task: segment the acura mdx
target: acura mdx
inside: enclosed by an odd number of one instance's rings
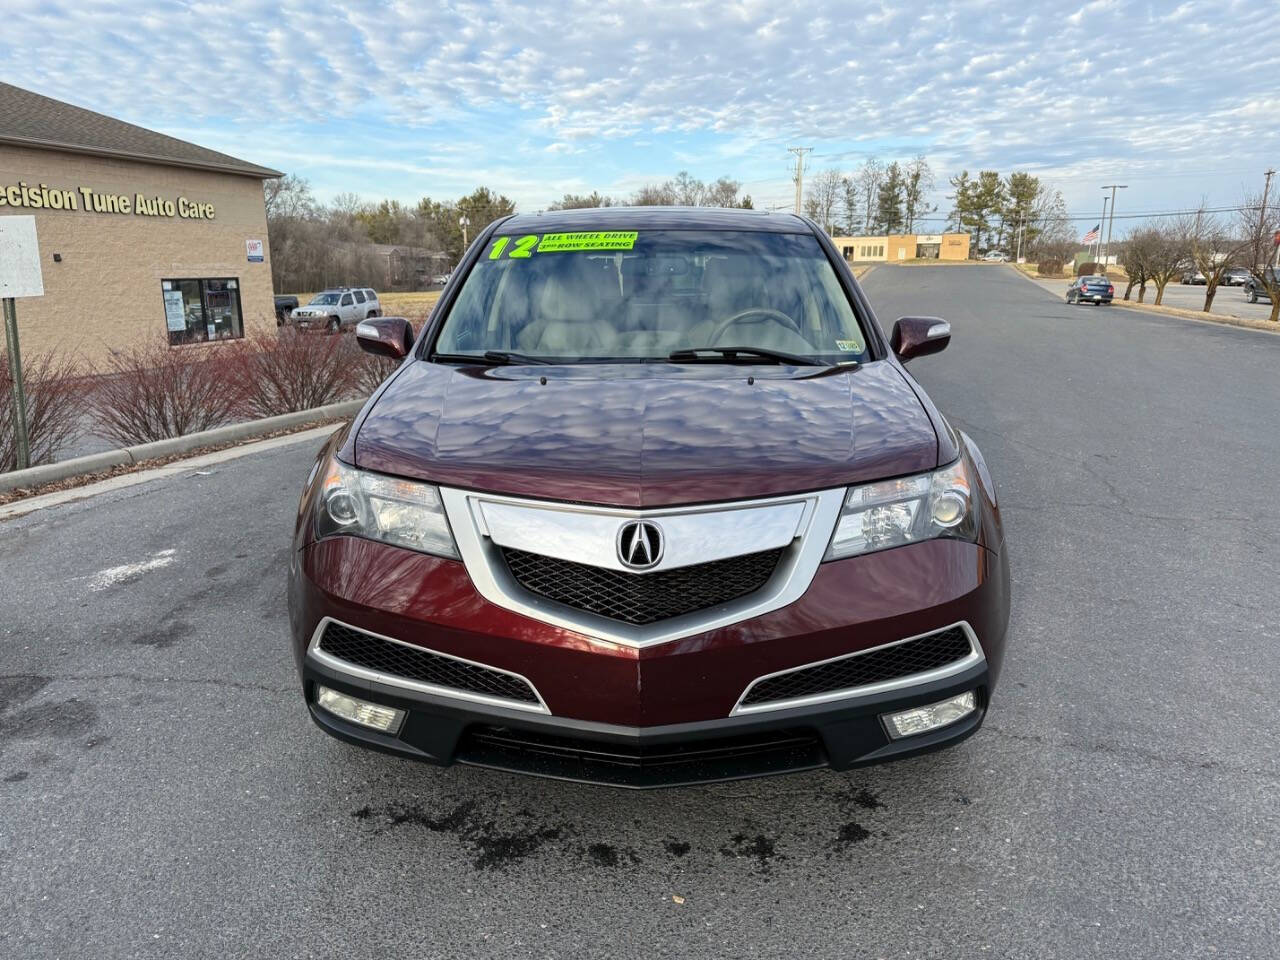
[[[977,731],[989,708],[1003,657],[1009,609],[1008,560],[992,478],[974,441],[948,423],[903,365],[949,343],[949,323],[934,317],[902,317],[885,337],[858,283],[825,234],[804,217],[767,212],[662,208],[607,208],[512,216],[492,224],[476,239],[420,332],[394,316],[364,320],[356,328],[362,348],[402,360],[354,419],[324,445],[303,488],[291,558],[289,597],[293,647],[305,702],[315,723],[337,738],[402,756],[630,787],[667,786],[827,767],[842,770],[953,745]]]

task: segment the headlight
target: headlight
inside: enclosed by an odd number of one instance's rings
[[[362,471],[330,458],[316,500],[316,534],[318,538],[340,534],[359,536],[421,552],[455,559],[459,556],[443,509],[438,489],[434,485]]]
[[[922,540],[941,537],[975,540],[977,527],[971,481],[965,462],[963,457],[951,465],[929,473],[850,488],[825,559],[832,560],[887,549]]]

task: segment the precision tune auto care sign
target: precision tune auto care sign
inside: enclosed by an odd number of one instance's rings
[[[99,213],[196,220],[212,220],[216,217],[213,203],[196,201],[183,196],[171,199],[159,195],[147,196],[141,193],[121,194],[98,191],[83,185],[73,188],[51,187],[45,183],[34,184],[21,181],[15,184],[0,185],[0,207],[94,212]]]

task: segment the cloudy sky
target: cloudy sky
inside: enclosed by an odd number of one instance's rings
[[[730,174],[764,207],[792,202],[787,145],[812,146],[811,168],[851,168],[870,154],[887,160],[925,153],[940,176],[937,201],[946,213],[945,176],[964,168],[1030,169],[1059,186],[1076,216],[1100,210],[1103,183],[1129,183],[1119,214],[1236,202],[1244,189],[1259,189],[1265,168],[1280,165],[1280,7],[1264,0],[1191,2],[923,3],[689,2],[440,3],[223,0],[217,2],[54,0],[6,0],[0,76],[9,82],[306,177],[323,198],[347,190],[373,198],[454,197],[483,182],[535,210],[566,192],[600,191],[620,195],[684,168],[704,179]]]

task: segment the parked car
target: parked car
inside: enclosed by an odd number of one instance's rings
[[[1225,271],[1220,282],[1224,286],[1246,286],[1251,276],[1250,272],[1246,269],[1242,268],[1232,268]]]
[[[1261,283],[1251,272],[1245,286],[1245,293],[1247,301],[1251,303],[1256,303],[1260,300],[1272,301],[1267,286]],[[1280,278],[1277,277],[1277,271],[1275,267],[1266,267],[1263,275],[1273,287],[1280,283]]]
[[[1205,276],[1199,269],[1192,268],[1183,272],[1180,279],[1180,283],[1186,285],[1207,285],[1207,280]]]
[[[1111,304],[1114,296],[1114,286],[1106,276],[1096,275],[1087,275],[1076,278],[1068,288],[1065,300],[1069,303],[1077,303],[1091,302],[1095,304]]]
[[[274,298],[275,313],[278,327],[290,321],[293,311],[297,309],[299,305],[299,301],[296,296],[286,295],[276,295]]]
[[[320,328],[336,334],[343,326],[351,325],[368,318],[380,316],[382,311],[377,295],[372,289],[343,287],[323,291],[315,295],[308,304],[294,310],[292,316],[297,326],[303,329]]]
[[[989,707],[1004,654],[1009,608],[1008,558],[994,486],[974,440],[949,424],[904,365],[947,346],[952,328],[938,317],[902,317],[885,337],[851,271],[821,229],[789,213],[636,207],[518,215],[490,224],[460,268],[457,295],[416,342],[403,318],[364,320],[355,333],[363,349],[403,361],[361,413],[325,445],[304,484],[289,567],[292,640],[303,696],[315,724],[342,740],[438,764],[463,763],[553,777],[646,788],[827,767],[840,770],[950,746],[978,731]]]
[[[450,275],[446,273],[447,274],[439,274],[432,278],[432,283],[436,285],[445,285],[449,281]]]
[[[995,250],[987,252],[982,259],[987,262],[1007,262],[1009,259],[1008,255],[1001,251]]]

